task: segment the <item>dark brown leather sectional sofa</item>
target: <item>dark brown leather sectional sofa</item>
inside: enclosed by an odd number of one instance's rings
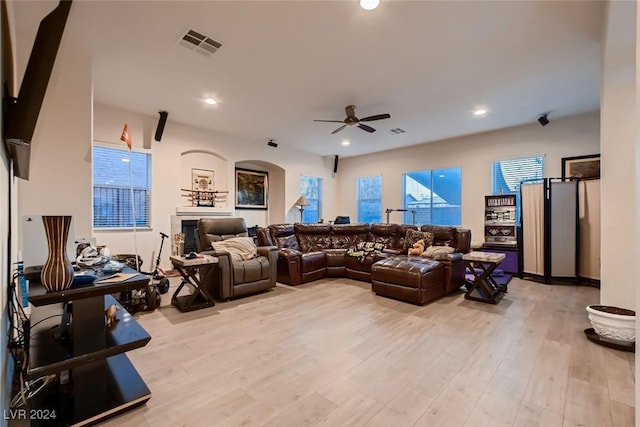
[[[461,255],[470,251],[470,230],[446,226],[424,225],[420,227],[401,224],[352,224],[336,225],[295,223],[297,224],[275,224],[258,230],[258,245],[272,245],[278,247],[277,281],[291,285],[297,285],[327,277],[343,277],[372,283],[373,290],[378,294],[414,303],[421,304],[458,289],[464,282],[465,267]],[[434,245],[451,245],[456,252],[431,259],[406,255],[405,238],[408,229],[434,232]],[[346,255],[349,250],[360,242],[375,242],[384,244],[384,251],[369,255],[363,259]]]

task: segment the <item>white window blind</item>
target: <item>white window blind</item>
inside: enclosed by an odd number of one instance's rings
[[[518,194],[520,189],[520,184],[523,180],[544,178],[544,156],[533,157],[519,158],[503,160],[492,163],[492,194],[496,195],[503,194]]]
[[[94,145],[92,157],[93,163],[93,228],[129,228],[134,226],[134,208],[135,210],[135,227],[150,227],[150,154],[122,149],[104,147]],[[131,186],[133,186],[133,205],[132,201]],[[131,164],[131,174],[129,168]]]
[[[516,194],[516,223],[520,224],[521,213],[520,209],[521,203],[520,186],[522,181],[530,179],[539,179],[544,177],[544,156],[509,159],[503,160],[492,163],[492,195],[509,194]]]
[[[358,222],[365,223],[377,223],[382,222],[382,203],[381,199],[382,187],[382,176],[374,176],[372,177],[362,177],[357,179],[357,195],[358,217]]]

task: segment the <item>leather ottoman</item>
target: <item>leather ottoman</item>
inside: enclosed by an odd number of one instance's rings
[[[416,304],[423,305],[427,302],[446,294],[445,286],[444,267],[440,262],[425,258],[408,256],[395,256],[376,262],[372,267],[371,273],[372,289],[376,294]]]

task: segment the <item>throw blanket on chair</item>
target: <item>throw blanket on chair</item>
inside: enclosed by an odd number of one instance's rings
[[[364,262],[367,256],[374,253],[379,253],[383,251],[384,247],[383,243],[367,242],[359,242],[355,247],[350,249],[346,254],[348,256],[357,257],[360,262]]]
[[[257,257],[257,248],[251,237],[235,237],[224,240],[210,243],[214,251],[225,251],[229,252],[232,261],[243,261],[252,259]]]

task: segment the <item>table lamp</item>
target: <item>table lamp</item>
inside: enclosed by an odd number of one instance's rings
[[[310,204],[307,199],[303,196],[300,196],[294,204],[294,205],[299,207],[300,212],[301,216],[301,221],[299,222],[303,222],[303,214],[304,206],[309,206]]]

